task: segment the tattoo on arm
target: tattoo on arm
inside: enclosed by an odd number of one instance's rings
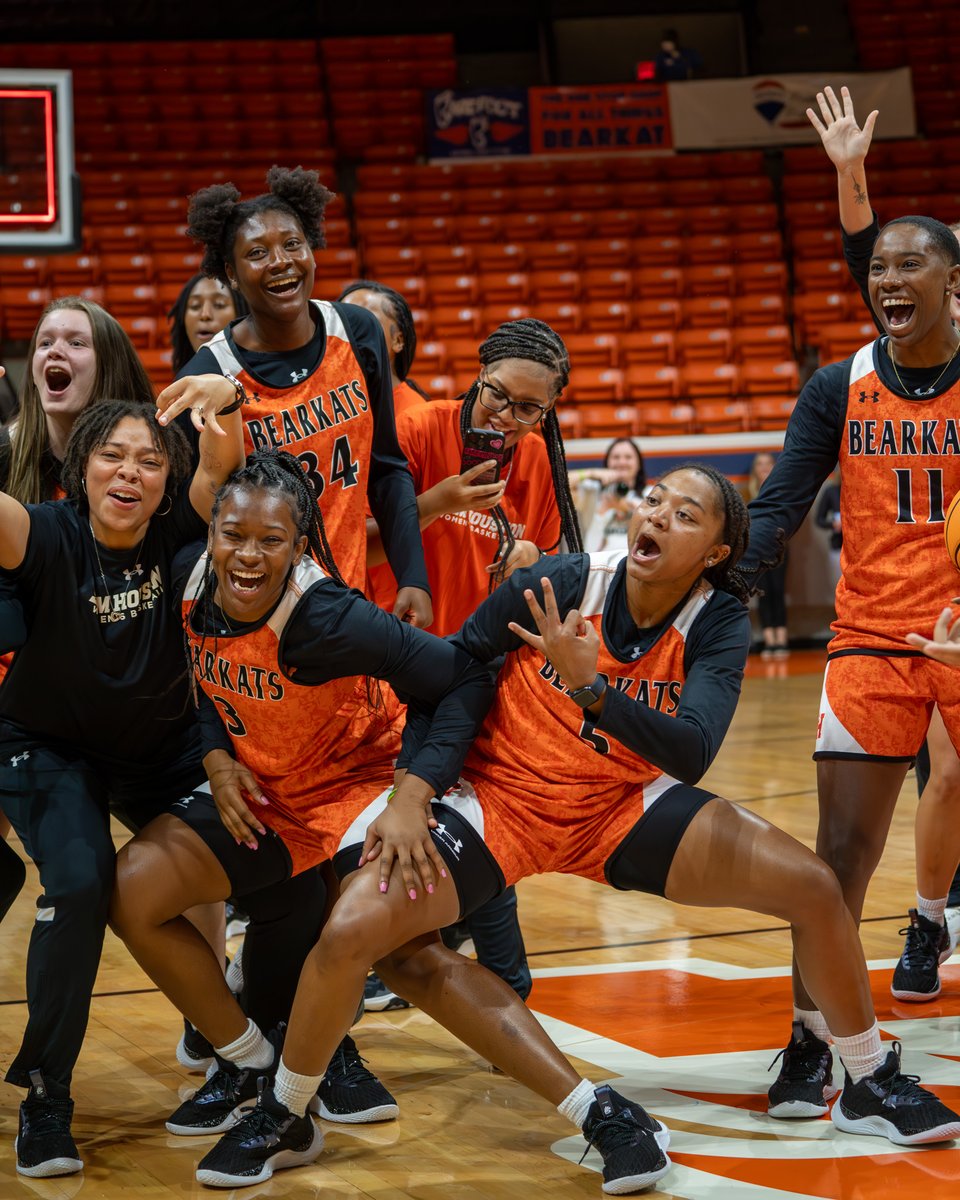
[[[866,191],[862,188],[856,180],[854,180],[853,184],[855,203],[859,205],[866,203],[867,197]]]

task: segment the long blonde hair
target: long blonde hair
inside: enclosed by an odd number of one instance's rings
[[[33,377],[33,363],[39,331],[46,317],[52,312],[68,309],[85,312],[90,322],[97,366],[89,406],[107,399],[127,399],[153,405],[155,401],[154,390],[128,336],[118,322],[98,304],[76,296],[66,296],[53,301],[44,310],[31,338],[27,354],[27,368],[21,389],[19,414],[11,428],[10,468],[5,491],[22,503],[40,503],[43,499],[41,481],[41,459],[49,447],[48,431],[38,389]]]

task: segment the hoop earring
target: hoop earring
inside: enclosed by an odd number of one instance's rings
[[[153,515],[162,517],[169,514],[172,510],[172,498],[165,493],[163,497],[167,502],[168,508],[161,512],[159,506]]]

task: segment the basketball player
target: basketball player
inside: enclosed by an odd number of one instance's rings
[[[188,233],[205,247],[201,270],[242,294],[250,314],[229,325],[199,350],[180,375],[215,373],[237,377],[252,401],[243,409],[247,451],[284,447],[296,455],[311,479],[337,559],[349,585],[363,588],[366,569],[366,502],[381,526],[388,557],[401,586],[393,612],[424,627],[430,624],[432,614],[410,476],[396,441],[389,362],[379,322],[362,307],[310,301],[315,275],[314,249],[323,246],[323,212],[332,194],[319,183],[316,172],[273,167],[267,175],[269,192],[244,202],[231,184],[217,185],[199,191],[190,200]]]
[[[558,549],[562,536],[570,550],[582,549],[580,530],[570,490],[563,443],[555,408],[569,379],[570,363],[563,339],[543,321],[523,319],[503,323],[479,345],[479,376],[461,400],[437,401],[408,410],[397,422],[398,438],[413,475],[434,612],[432,631],[442,637],[456,632],[489,592],[492,583]],[[468,917],[465,923],[480,962],[504,979],[525,999],[533,988],[512,886]],[[503,433],[506,451],[498,482],[475,482],[486,469],[482,463],[461,474],[464,439],[471,428],[492,429]],[[391,608],[397,585],[387,565],[370,568],[371,595],[381,607]],[[368,561],[383,558],[375,523],[369,523]]]
[[[153,408],[134,400],[100,402],[77,418],[63,461],[63,482],[70,501],[26,505],[0,492],[0,566],[13,577],[30,633],[15,655],[0,694],[0,804],[39,871],[43,891],[31,937],[27,969],[28,1022],[23,1041],[6,1074],[6,1081],[30,1089],[21,1106],[16,1146],[18,1173],[38,1177],[74,1173],[83,1167],[71,1134],[70,1078],[83,1041],[103,938],[115,864],[109,821],[111,809],[132,829],[146,823],[203,777],[187,679],[177,660],[181,636],[171,604],[173,553],[203,533],[217,487],[243,458],[238,401],[231,405],[197,402],[192,415],[200,426],[200,464],[193,472],[187,443],[180,431],[158,422]],[[173,417],[181,410],[165,393],[158,402]],[[42,679],[57,680],[56,687],[38,687]]]
[[[843,540],[842,571],[817,729],[815,753],[820,809],[817,852],[837,873],[849,912],[859,922],[865,891],[881,854],[903,779],[924,739],[933,707],[938,707],[950,740],[960,745],[960,679],[904,642],[905,629],[932,630],[944,598],[955,588],[955,570],[942,544],[945,501],[960,491],[960,438],[955,415],[960,389],[960,337],[951,320],[951,301],[960,284],[960,247],[954,234],[940,222],[919,215],[891,221],[879,234],[870,262],[869,297],[884,334],[843,362],[820,368],[802,390],[787,430],[783,453],[750,510],[752,523],[746,566],[754,571],[782,534],[792,536],[839,459]],[[770,1097],[770,1113],[787,1118],[824,1114],[832,1085],[829,1037],[833,1031],[799,972],[794,972],[794,1030]]]
[[[960,873],[955,877],[960,856],[960,761],[938,711],[934,708],[925,745],[916,765],[920,801],[916,816],[916,908],[911,908],[904,949],[893,976],[890,990],[897,999],[920,1002],[935,998],[940,992],[939,966],[955,947],[960,927],[960,909],[948,910],[949,892],[960,893]],[[837,172],[840,215],[845,259],[872,316],[868,284],[872,248],[880,229],[870,204],[865,166],[877,112],[870,113],[860,130],[849,89],[841,88],[841,103],[829,87],[818,95],[819,117],[811,110],[807,111]],[[960,297],[954,294],[950,306],[955,326],[960,318]]]

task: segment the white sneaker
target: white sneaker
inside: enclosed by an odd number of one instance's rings
[[[946,907],[944,914],[944,918],[949,937],[951,955],[956,952],[958,941],[960,941],[960,907]]]

